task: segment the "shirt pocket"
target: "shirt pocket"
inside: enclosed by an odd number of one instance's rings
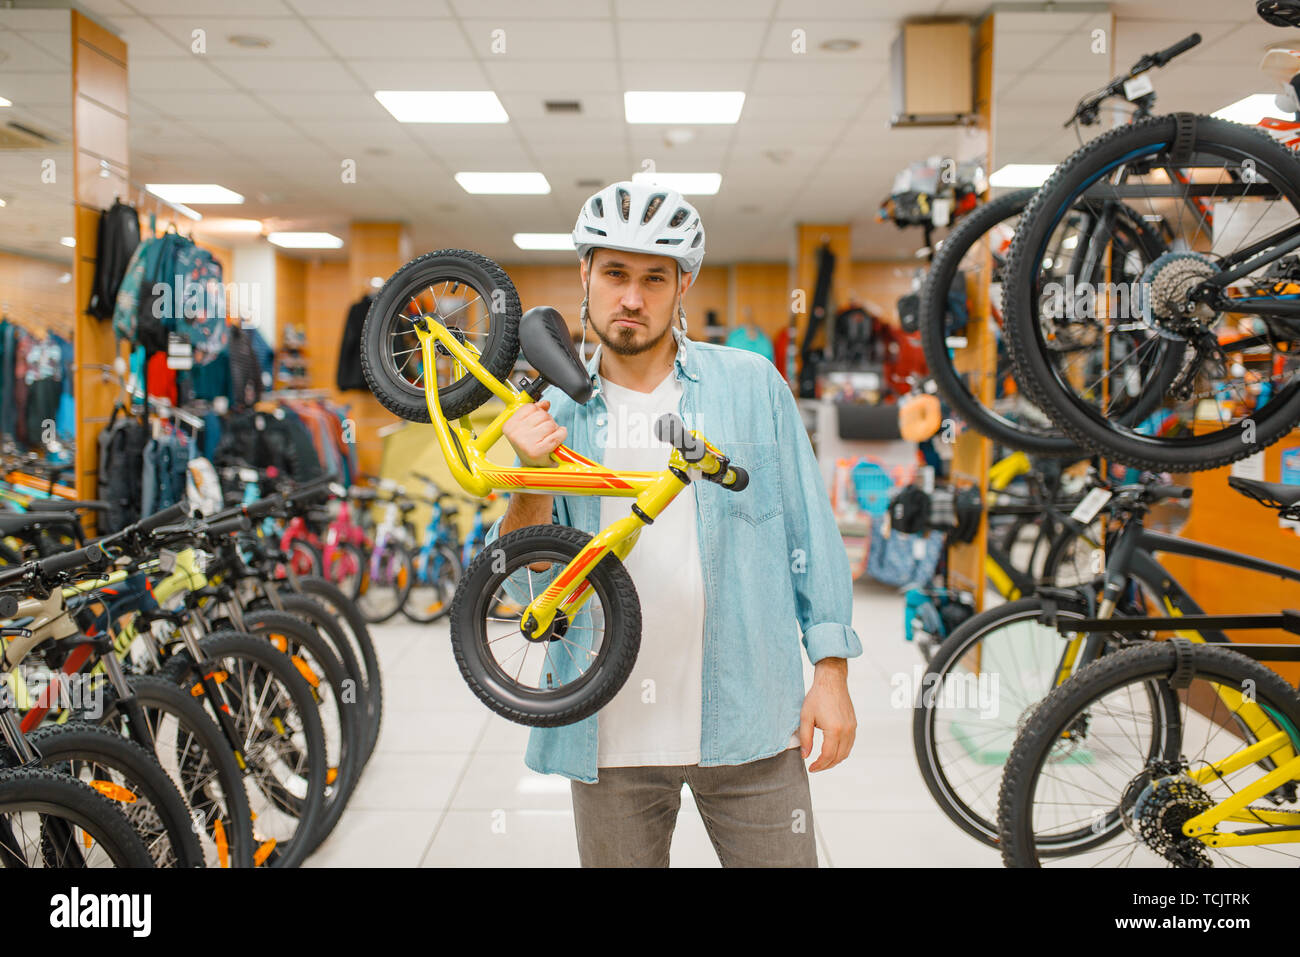
[[[726,491],[728,514],[744,521],[755,527],[764,525],[782,513],[782,498],[780,484],[778,449],[775,442],[729,442],[721,450],[730,457],[731,463],[744,469],[749,475],[749,485],[741,492]]]

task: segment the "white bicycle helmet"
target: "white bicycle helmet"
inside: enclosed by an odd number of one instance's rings
[[[669,256],[678,262],[683,273],[694,276],[699,270],[705,251],[705,235],[697,210],[676,191],[665,187],[624,181],[608,186],[593,195],[581,206],[572,237],[581,261],[594,248],[606,248],[624,251]]]

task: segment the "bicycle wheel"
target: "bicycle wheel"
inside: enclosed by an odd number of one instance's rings
[[[421,551],[415,559],[413,585],[401,611],[409,620],[421,624],[430,624],[446,616],[450,611],[452,599],[463,571],[458,551],[444,543],[439,543],[430,552]]]
[[[1183,834],[1183,823],[1239,792],[1268,770],[1297,753],[1300,695],[1275,672],[1221,645],[1183,645],[1190,677],[1187,687],[1173,692],[1168,680],[1179,665],[1180,649],[1172,642],[1152,642],[1115,652],[1090,665],[1047,696],[1016,742],[1007,764],[999,802],[999,833],[1007,866],[1038,866],[1043,863],[1042,839],[1089,830],[1110,830],[1109,843],[1083,845],[1077,854],[1049,861],[1073,866],[1275,866],[1300,862],[1300,850],[1288,843],[1224,846],[1219,837],[1241,829],[1259,835],[1277,827],[1280,841],[1300,823],[1293,783],[1274,790],[1263,805],[1249,805],[1203,840]],[[1263,738],[1276,738],[1278,746],[1264,759],[1227,772],[1213,765]],[[1089,755],[1086,762],[1061,759],[1070,752]]]
[[[365,697],[367,704],[367,732],[364,736],[363,752],[367,761],[376,744],[382,719],[383,705],[383,685],[377,653],[366,623],[355,603],[336,586],[322,578],[307,576],[298,579],[297,586],[302,593],[320,602],[335,615],[364,669]]]
[[[344,543],[334,547],[325,563],[323,577],[338,587],[349,600],[356,602],[363,584],[367,557],[365,552],[352,543]]]
[[[913,742],[919,769],[929,791],[944,814],[965,832],[988,846],[997,846],[997,791],[1006,759],[1019,729],[1055,684],[1067,650],[1068,640],[1079,636],[1046,623],[1043,598],[1031,597],[993,607],[962,623],[936,650],[914,703]],[[1055,600],[1057,622],[1064,625],[1090,616],[1085,601],[1061,597]]]
[[[320,575],[323,568],[323,559],[320,552],[316,547],[306,540],[296,538],[291,541],[288,551],[288,558],[295,574],[300,575]]]
[[[309,685],[321,720],[327,758],[325,807],[311,842],[310,853],[332,832],[357,781],[361,764],[359,760],[362,707],[358,707],[354,692],[357,680],[348,673],[330,644],[307,622],[289,613],[266,609],[255,609],[244,612],[244,628],[250,633],[267,639],[280,652],[287,654]]]
[[[407,599],[414,580],[413,560],[409,551],[402,545],[396,542],[390,542],[373,552],[362,571],[361,582],[356,601],[363,616],[369,624],[378,624],[388,620],[398,613]]]
[[[108,729],[78,721],[71,721],[62,725],[39,729],[26,735],[27,742],[41,755],[40,766],[68,775],[81,781],[116,803],[133,828],[143,838],[156,867],[204,867],[203,853],[186,805],[176,786],[153,755],[135,743]]]
[[[82,781],[40,767],[0,771],[0,866],[28,868],[40,867],[73,868],[96,867],[152,868],[154,864],[148,849],[117,806]]]
[[[274,649],[264,638],[221,630],[200,640],[200,649],[211,664],[225,703],[209,702],[212,707],[228,708],[246,765],[244,782],[258,846],[253,863],[285,868],[299,866],[310,850],[313,833],[324,811],[327,761],[322,723],[309,685],[287,655]],[[184,666],[170,665],[164,672],[170,676],[180,672],[180,680],[196,697],[207,698],[188,652],[180,649],[172,658]]]
[[[179,790],[187,806],[208,867],[252,867],[255,851],[250,811],[239,768],[232,749],[196,697],[160,676],[131,676],[129,683],[153,741],[155,757]],[[129,727],[128,710],[109,686],[105,688],[104,713],[98,722],[141,743],[143,732]]]
[[[450,354],[440,349],[436,370],[425,370],[413,322],[423,316],[448,328],[460,342],[478,351],[481,364],[497,378],[505,378],[512,369],[519,353],[518,327],[521,311],[518,295],[512,282],[498,264],[476,253],[460,249],[443,249],[420,256],[401,267],[385,284],[370,307],[362,332],[362,369],[370,389],[387,409],[406,420],[424,423],[431,422],[425,394],[426,375],[438,382],[438,399],[445,417],[454,419],[472,412],[491,397],[489,389],[451,359]]]
[[[1177,130],[1174,116],[1144,120],[1099,136],[1061,164],[1025,210],[1009,256],[1005,295],[1010,346],[1018,383],[1060,428],[1082,445],[1137,468],[1183,472],[1219,467],[1255,453],[1283,437],[1300,419],[1300,382],[1293,321],[1280,314],[1295,262],[1277,257],[1229,283],[1224,260],[1251,266],[1248,250],[1276,247],[1300,222],[1300,166],[1293,153],[1254,128],[1197,115],[1187,161],[1169,157]],[[1078,256],[1097,256],[1093,243],[1070,223],[1070,211],[1081,203],[1099,208],[1116,196],[1167,227],[1179,252],[1165,254],[1142,270],[1137,282],[1120,281],[1112,288],[1071,292],[1063,273]],[[1170,379],[1145,382],[1134,360],[1163,349],[1176,359]],[[1142,395],[1154,392],[1161,401],[1138,422],[1124,415]],[[1215,281],[1224,287],[1224,302],[1205,297]],[[1261,314],[1234,312],[1224,304],[1232,300]]]
[[[454,597],[450,618],[452,645],[459,669],[473,692],[491,709],[517,723],[539,726],[572,724],[593,714],[611,700],[626,681],[638,653],[641,634],[640,604],[631,577],[616,556],[608,554],[588,572],[587,582],[592,594],[571,621],[559,613],[546,633],[534,641],[523,636],[518,619],[491,614],[505,601],[524,606],[543,591],[592,537],[574,528],[547,524],[522,528],[501,536],[471,562]]]

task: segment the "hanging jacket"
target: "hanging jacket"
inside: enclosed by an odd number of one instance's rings
[[[231,388],[230,400],[232,409],[243,409],[250,408],[259,400],[262,393],[261,369],[249,334],[237,324],[230,327],[229,360],[230,364]]]
[[[354,389],[363,390],[367,388],[361,366],[362,330],[366,316],[374,297],[367,295],[350,307],[346,319],[341,345],[336,380],[337,388],[343,391]]]
[[[111,208],[101,212],[98,227],[96,261],[87,313],[100,319],[111,319],[114,313],[116,298],[133,253],[140,243],[140,229],[137,211],[131,206],[116,200]]]

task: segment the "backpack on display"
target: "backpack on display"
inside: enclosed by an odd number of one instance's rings
[[[115,301],[129,262],[141,239],[138,213],[133,207],[115,200],[113,206],[101,213],[98,226],[96,263],[87,313],[100,319],[112,319]]]

